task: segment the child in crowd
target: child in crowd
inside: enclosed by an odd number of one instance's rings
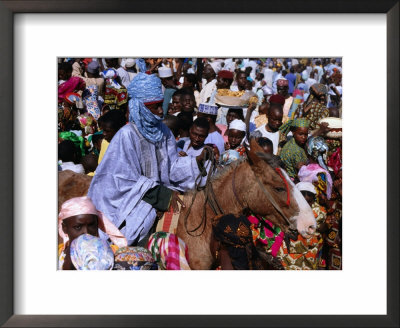
[[[273,153],[273,144],[271,140],[265,137],[259,137],[257,140],[258,143],[262,148],[264,152],[272,155]]]
[[[106,237],[110,238],[113,243],[115,248],[127,246],[127,240],[122,234],[103,213],[97,211],[90,198],[85,196],[83,197],[77,197],[70,199],[62,204],[58,219],[58,228],[59,234],[63,240],[63,243],[59,245],[59,269],[66,270],[74,270],[75,268],[71,261],[70,252],[71,243],[80,235],[87,234],[99,237],[99,230],[105,233]]]
[[[229,164],[233,161],[238,159],[243,156],[245,156],[246,151],[243,143],[245,136],[246,131],[246,127],[245,123],[241,120],[235,119],[230,123],[230,127],[228,131],[228,141],[225,146],[226,150],[221,156],[220,161],[220,165],[224,166]]]
[[[98,156],[91,153],[86,155],[82,158],[81,163],[83,166],[86,174],[90,176],[93,176],[96,169],[98,165]]]
[[[309,126],[309,120],[302,118],[300,119],[290,120],[284,124],[280,127],[280,131],[285,135],[287,135],[289,131],[292,131],[293,137],[286,143],[281,152],[280,156],[285,165],[288,174],[292,180],[297,179],[297,173],[300,168],[307,163],[308,158],[305,150],[305,146],[308,138]]]

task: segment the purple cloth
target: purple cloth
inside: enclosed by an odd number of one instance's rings
[[[156,212],[149,203],[141,200],[148,190],[160,184],[170,189],[184,191],[194,188],[195,179],[199,173],[196,159],[192,157],[179,157],[177,152],[175,139],[170,130],[161,122],[161,128],[163,135],[161,140],[156,143],[152,143],[145,139],[134,123],[130,123],[119,130],[110,143],[103,159],[98,168],[89,188],[88,195],[98,210],[102,212],[118,227],[126,220],[126,226],[120,230],[127,239],[129,246],[133,241],[143,239],[150,230],[156,217]]]

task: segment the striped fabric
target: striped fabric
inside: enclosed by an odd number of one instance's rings
[[[162,232],[156,232],[150,236],[147,246],[151,253],[158,263],[160,269],[165,270],[190,270],[190,267],[188,263],[189,259],[188,253],[188,249],[184,241],[175,235],[170,233]]]

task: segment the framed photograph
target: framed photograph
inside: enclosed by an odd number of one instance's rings
[[[398,257],[398,193],[399,65],[399,5],[398,1],[351,1],[331,3],[324,1],[301,2],[293,1],[275,2],[196,3],[190,4],[190,13],[184,1],[134,4],[126,1],[85,3],[73,1],[0,1],[1,46],[0,61],[3,66],[0,93],[2,101],[1,139],[3,154],[1,158],[1,194],[0,247],[3,263],[0,273],[0,323],[5,326],[170,326],[184,327],[207,326],[352,326],[395,327],[399,326]],[[78,57],[196,57],[341,57],[343,61],[344,183],[343,214],[345,218],[343,271],[294,272],[284,271],[243,272],[134,272],[128,275],[117,272],[58,272],[55,245],[57,205],[56,134],[54,106],[57,100],[57,58]]]

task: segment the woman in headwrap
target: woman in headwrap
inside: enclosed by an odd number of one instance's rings
[[[72,64],[65,62],[60,64],[58,70],[59,80],[65,81],[58,86],[58,103],[62,102],[67,94],[72,92],[81,91],[85,90],[85,82],[79,77],[75,76],[71,76],[72,72]]]
[[[230,122],[228,133],[228,149],[221,155],[220,160],[220,164],[224,166],[229,164],[233,161],[245,155],[245,147],[243,146],[243,142],[245,138],[246,130],[246,124],[242,120],[238,119],[234,119],[234,120]]]
[[[313,183],[316,187],[317,193],[317,198],[320,205],[326,206],[326,200],[330,199],[332,191],[332,179],[328,169],[326,165],[327,153],[329,149],[327,145],[322,137],[310,137],[306,144],[306,148],[308,156],[308,164],[301,167],[298,173],[298,177],[300,181]]]
[[[155,221],[157,212],[165,212],[172,205],[176,205],[178,192],[185,191],[194,187],[196,177],[200,174],[200,170],[203,166],[203,153],[196,157],[178,157],[175,138],[172,133],[162,122],[163,113],[162,108],[163,97],[161,82],[157,75],[144,73],[146,67],[143,59],[137,60],[140,71],[131,82],[128,88],[129,98],[129,123],[120,129],[113,138],[102,161],[98,166],[88,192],[97,208],[106,214],[115,225],[120,228],[128,240],[128,245],[135,245],[140,241],[144,244]]]
[[[306,144],[308,137],[309,128],[310,124],[308,120],[303,118],[297,118],[299,119],[290,120],[286,123],[282,125],[279,129],[283,135],[287,135],[292,130],[293,136],[284,146],[281,151],[280,156],[284,164],[285,164],[286,170],[290,178],[294,179],[297,177],[297,173],[301,166],[307,163],[307,156],[304,148]]]
[[[97,210],[89,197],[83,196],[85,197],[77,197],[70,199],[62,204],[58,219],[58,231],[60,236],[63,240],[63,243],[59,245],[59,269],[66,270],[74,269],[75,268],[71,261],[70,252],[70,247],[73,240],[83,234],[89,234],[97,237],[101,236],[102,239],[110,239],[115,246],[112,246],[116,249],[127,245],[126,239],[123,235],[109,220],[103,213]]]
[[[319,123],[320,119],[324,118],[329,116],[329,111],[326,105],[328,100],[326,99],[328,90],[324,84],[317,83],[310,86],[310,94],[306,101],[298,107],[294,113],[294,117],[298,117],[307,118],[310,123],[310,129],[313,130],[319,127]]]
[[[213,225],[213,232],[211,240],[211,251],[214,258],[216,267],[222,270],[260,270],[264,269],[263,261],[261,259],[253,243],[253,237],[250,222],[245,215],[237,217],[232,214],[227,214],[219,218]]]
[[[163,270],[190,270],[188,248],[184,241],[178,237],[174,234],[160,231],[151,235],[148,242],[147,247],[150,251],[153,257],[157,262],[160,269]]]

